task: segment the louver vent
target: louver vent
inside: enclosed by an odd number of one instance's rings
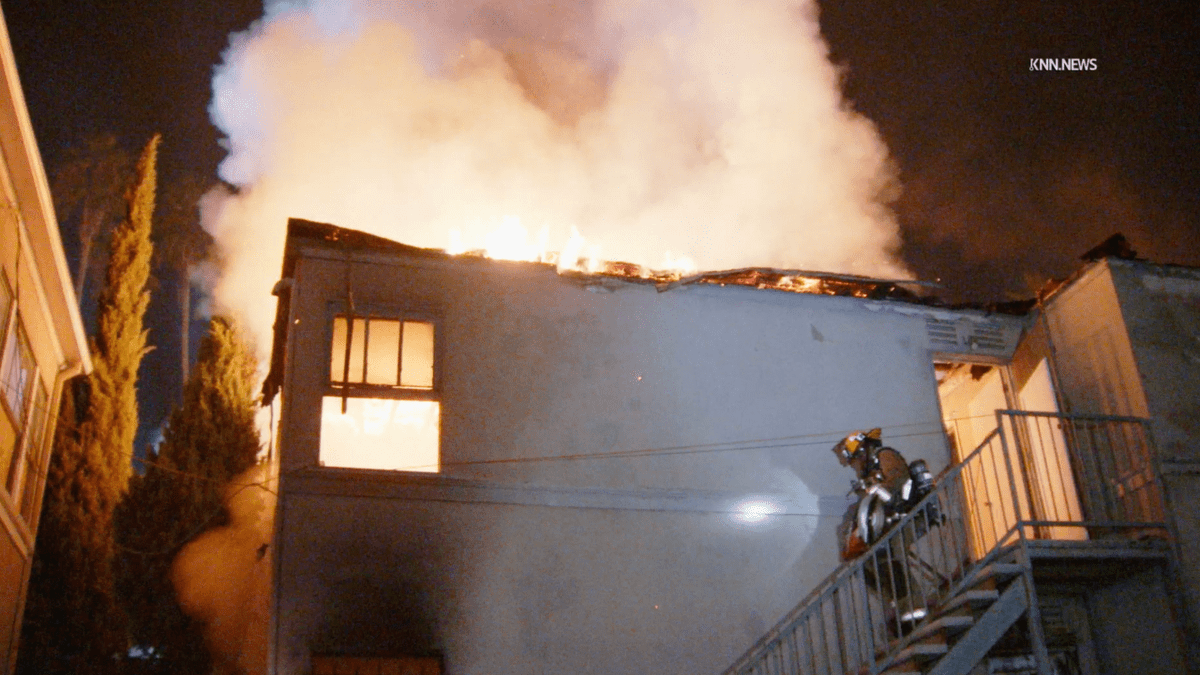
[[[968,319],[951,320],[928,317],[925,322],[930,349],[936,351],[997,356],[1006,356],[1012,349],[1020,331],[997,321],[983,321]]]
[[[995,351],[1005,350],[1007,343],[1004,332],[999,326],[989,325],[980,325],[976,324],[971,339],[976,349]]]
[[[945,348],[956,348],[959,346],[958,331],[955,322],[937,319],[931,317],[927,319],[927,331],[931,345],[934,349]]]

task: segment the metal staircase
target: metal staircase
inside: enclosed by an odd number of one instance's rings
[[[840,675],[908,673],[956,675],[987,671],[981,664],[1002,647],[1022,651],[1031,664],[1028,672],[1055,675],[1039,609],[1034,560],[1069,549],[1075,555],[1120,555],[1147,549],[1146,538],[1166,537],[1159,475],[1146,421],[1136,418],[997,411],[997,428],[969,455],[942,475],[934,491],[859,558],[842,565],[727,670],[724,675]],[[1153,540],[1150,545],[1167,556],[1170,547]]]
[[[908,636],[907,645],[886,666],[889,672],[921,672],[939,675],[964,675],[976,666],[982,654],[986,654],[1030,608],[1033,588],[1030,565],[1012,562],[995,562],[976,568],[961,585],[961,590],[931,613],[930,620]]]

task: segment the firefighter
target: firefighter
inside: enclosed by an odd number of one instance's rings
[[[915,503],[933,488],[923,461],[916,462],[920,480],[913,484],[914,472],[898,450],[882,445],[880,427],[864,432],[856,432],[849,435],[832,448],[841,465],[854,468],[856,475],[853,488],[860,498],[866,498],[871,487],[880,486],[889,493],[888,509],[907,508],[909,500]],[[897,605],[908,597],[910,588],[910,575],[905,564],[906,554],[900,539],[893,539],[891,545],[876,552],[874,559],[864,566],[864,578],[868,585],[880,593],[882,599],[898,614]],[[857,517],[858,503],[848,509],[842,524],[838,529],[841,546],[840,554],[843,561],[853,560],[867,551],[871,542],[864,540],[869,534],[858,532]],[[901,622],[910,622],[918,618],[917,612],[909,611],[900,616]],[[869,536],[881,536],[878,531]]]
[[[842,465],[851,467],[856,471],[857,479],[856,490],[874,485],[881,485],[893,496],[901,495],[905,484],[910,478],[909,466],[904,457],[895,449],[882,446],[880,427],[866,432],[856,432],[848,436],[833,447],[833,451]]]

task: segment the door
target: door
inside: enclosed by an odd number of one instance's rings
[[[1026,416],[1016,423],[1017,438],[1029,477],[1033,511],[1034,520],[1082,522],[1084,519],[1066,440],[1060,419],[1056,417]],[[1043,358],[1018,394],[1021,411],[1059,414],[1047,360]],[[1048,526],[1037,528],[1039,538],[1082,540],[1089,538],[1083,526]]]

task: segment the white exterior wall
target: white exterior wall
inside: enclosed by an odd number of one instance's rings
[[[311,652],[355,655],[443,653],[448,674],[719,672],[837,566],[834,537],[852,472],[839,466],[829,448],[850,430],[883,426],[885,440],[911,459],[926,458],[936,474],[947,462],[923,309],[889,303],[728,287],[689,286],[659,294],[652,285],[617,283],[615,290],[595,292],[542,266],[481,260],[391,262],[382,253],[370,264],[351,265],[334,258],[300,257],[292,290],[281,441],[282,500],[278,520],[274,671],[303,674]],[[438,348],[442,381],[442,475],[317,468],[320,400],[328,374],[330,319],[345,296],[348,278],[358,312],[410,304],[434,310],[441,318]],[[737,523],[729,512],[745,498],[768,499],[785,511],[758,524]],[[572,460],[476,464],[468,462],[580,455]],[[598,459],[605,453],[662,448],[651,456]]]
[[[1066,413],[1119,415],[1147,417],[1148,413],[1137,365],[1109,266],[1100,262],[1092,266],[1049,302],[1046,311],[1054,346],[1057,372]]]

